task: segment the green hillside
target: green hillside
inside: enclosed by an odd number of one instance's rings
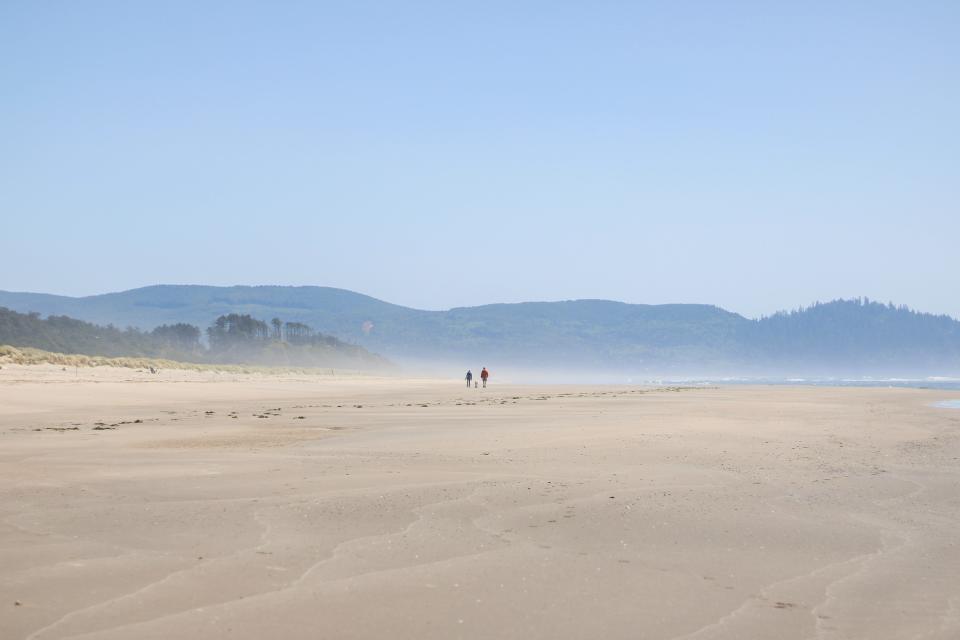
[[[919,371],[927,375],[960,372],[960,321],[865,300],[834,301],[754,321],[714,306],[690,304],[640,305],[601,300],[497,304],[440,311],[424,311],[387,303],[358,293],[326,287],[237,286],[233,287],[162,285],[103,295],[77,298],[41,294],[0,292],[0,305],[19,311],[65,315],[91,322],[150,331],[163,324],[185,323],[206,328],[216,317],[242,313],[265,322],[274,317],[311,326],[319,332],[402,361],[472,361],[476,359],[528,367],[561,367],[639,371],[681,371],[906,373]]]
[[[0,345],[32,348],[57,353],[107,357],[139,357],[160,358],[184,362],[246,364],[267,366],[336,367],[354,369],[374,369],[387,367],[389,362],[357,345],[349,344],[334,337],[317,332],[304,323],[281,321],[278,317],[267,323],[247,315],[229,314],[220,316],[205,330],[187,323],[163,324],[148,331],[131,327],[120,329],[112,325],[100,325],[62,315],[51,315],[44,318],[37,312],[21,313],[0,306]]]

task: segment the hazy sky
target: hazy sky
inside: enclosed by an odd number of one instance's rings
[[[428,308],[535,299],[609,298],[633,302],[706,302],[751,315],[837,297],[867,296],[960,316],[960,2],[391,2],[3,2],[0,6],[0,289],[90,294],[160,283],[329,285],[353,289],[397,303]]]

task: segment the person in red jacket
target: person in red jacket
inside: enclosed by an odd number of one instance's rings
[[[480,376],[482,381],[483,387],[486,388],[489,375],[490,375],[486,367],[484,367],[481,372]]]

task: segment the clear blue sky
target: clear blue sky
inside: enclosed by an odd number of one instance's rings
[[[434,308],[531,299],[608,298],[634,302],[706,302],[751,315],[837,297],[867,296],[960,316],[960,2],[236,2],[48,2],[3,0],[0,17],[0,289],[86,295],[156,283],[315,284],[349,288],[405,305]]]

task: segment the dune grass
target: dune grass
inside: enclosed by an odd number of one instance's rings
[[[0,345],[0,364],[36,365],[49,364],[71,367],[116,367],[132,369],[168,369],[238,373],[284,374],[295,373],[314,375],[364,375],[362,371],[321,367],[274,367],[249,365],[194,363],[155,358],[139,357],[110,357],[56,353],[28,347],[14,347],[7,345]]]

